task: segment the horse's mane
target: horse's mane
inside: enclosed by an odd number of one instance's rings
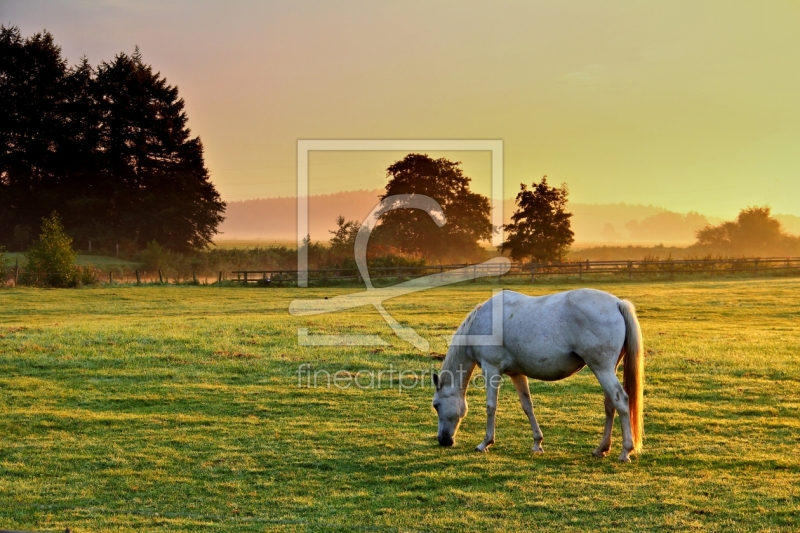
[[[442,365],[442,371],[456,371],[455,366],[462,362],[462,356],[467,346],[451,342]],[[453,337],[470,334],[469,332],[479,309],[480,309],[482,304],[478,304],[467,316],[462,322],[456,331]]]

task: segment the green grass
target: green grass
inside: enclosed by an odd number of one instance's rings
[[[531,384],[537,415],[545,435],[545,455],[531,456],[531,433],[510,382],[501,391],[495,447],[486,455],[471,451],[483,437],[485,418],[482,390],[469,392],[471,409],[451,450],[438,447],[430,389],[378,389],[298,388],[297,366],[308,362],[317,370],[429,370],[440,363],[395,338],[374,310],[365,308],[323,317],[293,318],[286,313],[290,300],[353,292],[352,288],[277,289],[157,286],[92,288],[73,290],[5,289],[0,296],[0,528],[51,531],[211,530],[216,531],[495,531],[788,531],[800,529],[800,392],[798,279],[657,283],[608,283],[596,285],[637,304],[647,352],[645,452],[630,464],[616,463],[620,443],[618,423],[611,457],[600,461],[590,455],[600,439],[604,417],[600,387],[587,370],[563,382]],[[492,284],[465,284],[387,301],[388,312],[432,340],[435,354],[446,351],[441,335],[451,334],[468,310],[491,295]],[[383,335],[391,347],[298,347],[296,328],[309,327],[311,333],[366,333]],[[534,296],[576,286],[523,284],[509,287]]]

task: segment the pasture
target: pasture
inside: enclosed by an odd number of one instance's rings
[[[604,415],[601,388],[587,369],[561,383],[530,382],[536,413],[544,434],[544,455],[532,456],[530,429],[507,377],[499,396],[496,443],[487,455],[473,452],[485,430],[483,389],[469,389],[470,411],[452,449],[438,447],[430,386],[403,389],[396,371],[429,372],[441,363],[396,338],[374,309],[366,307],[329,316],[294,318],[286,313],[290,300],[353,292],[356,288],[286,288],[119,286],[67,290],[9,289],[0,290],[0,528],[51,531],[207,530],[212,531],[589,531],[787,531],[800,529],[800,279],[599,283],[593,286],[632,300],[637,306],[646,348],[645,451],[630,464],[617,464],[621,438],[617,421],[610,457],[600,460],[590,454],[601,438]],[[432,341],[433,353],[444,354],[445,341],[472,307],[490,296],[496,284],[467,283],[391,300],[384,305],[393,316]],[[363,371],[396,370],[377,387],[297,387],[300,364],[346,378]],[[362,333],[382,335],[389,347],[298,347],[297,327],[308,327],[310,333]],[[576,288],[577,284],[502,285],[532,295]]]

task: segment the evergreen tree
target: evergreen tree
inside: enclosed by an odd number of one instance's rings
[[[540,183],[533,183],[530,191],[524,183],[516,198],[517,209],[511,218],[512,223],[505,226],[508,236],[500,249],[508,250],[512,259],[516,260],[529,259],[534,262],[542,263],[562,260],[574,240],[574,234],[570,227],[571,213],[566,212],[568,190],[565,183],[559,188],[549,186],[545,175]]]
[[[331,250],[336,253],[346,253],[353,254],[356,238],[360,229],[360,223],[354,220],[346,221],[343,215],[339,215],[336,222],[337,226],[337,230],[328,230],[333,235],[329,241],[331,246]]]
[[[199,137],[191,137],[183,102],[175,88],[143,61],[138,49],[131,55],[121,54],[93,69],[85,58],[69,69],[51,35],[45,32],[23,40],[17,28],[0,27],[0,150],[0,242],[22,250],[29,243],[38,220],[56,209],[63,215],[65,228],[83,247],[89,239],[101,248],[113,249],[116,244],[139,250],[154,239],[169,249],[183,252],[209,245],[226,207],[209,178]]]
[[[57,205],[62,176],[58,163],[58,153],[61,148],[64,134],[63,105],[65,98],[65,80],[68,71],[60,50],[49,33],[38,33],[26,39],[22,38],[18,28],[0,26],[0,241],[18,250],[29,245],[39,221]]]
[[[109,202],[109,215],[112,231],[141,247],[154,240],[169,249],[183,251],[206,246],[211,240],[217,226],[223,219],[224,204],[208,178],[208,172],[204,165],[201,139],[190,137],[183,101],[178,95],[178,90],[143,62],[138,50],[131,56],[120,54],[111,62],[98,66],[95,87],[95,98],[98,103],[100,119],[100,172],[113,186],[106,196]]]

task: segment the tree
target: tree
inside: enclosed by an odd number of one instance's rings
[[[58,155],[65,133],[63,111],[66,78],[68,74],[66,63],[61,57],[61,51],[48,32],[38,33],[26,39],[22,38],[18,28],[0,26],[0,124],[0,238],[4,244],[20,250],[29,244],[40,221],[55,208],[56,191],[63,176],[59,173]]]
[[[143,61],[138,49],[132,55],[122,53],[93,69],[85,58],[69,69],[51,35],[45,32],[23,40],[17,28],[0,27],[0,144],[0,243],[23,249],[30,241],[33,226],[46,214],[58,209],[67,232],[83,245],[89,239],[99,248],[113,249],[116,243],[128,248],[141,249],[154,239],[170,250],[184,252],[209,245],[222,219],[225,206],[209,178],[199,137],[192,137],[179,90]]]
[[[97,70],[95,88],[100,120],[99,151],[100,172],[110,186],[102,196],[109,202],[106,209],[113,233],[141,247],[154,240],[169,249],[183,252],[204,247],[210,243],[218,225],[223,219],[224,205],[210,180],[204,164],[203,147],[199,138],[190,136],[183,101],[178,95],[178,87],[171,86],[148,65],[144,64],[137,48],[133,55],[119,54],[110,62],[101,63]]]
[[[512,259],[519,260],[527,258],[534,262],[561,261],[575,238],[570,226],[571,213],[566,212],[568,192],[566,184],[562,184],[560,188],[552,187],[547,184],[547,176],[543,176],[541,183],[533,183],[530,191],[524,183],[516,198],[517,208],[511,218],[512,223],[505,226],[508,235],[507,240],[501,245],[501,250],[508,250]]]
[[[696,232],[697,240],[695,246],[727,254],[736,254],[758,256],[763,256],[777,254],[796,253],[800,247],[800,238],[785,234],[780,222],[771,216],[771,209],[767,206],[761,207],[751,207],[741,210],[735,221],[727,221],[715,226],[709,225]]]
[[[55,287],[64,287],[75,286],[78,282],[80,272],[74,263],[77,255],[71,246],[72,240],[66,233],[58,215],[54,212],[42,221],[41,231],[38,240],[34,242],[27,253],[27,264],[24,282],[29,283],[39,283]]]
[[[471,179],[463,174],[458,162],[452,162],[444,158],[434,159],[422,154],[411,154],[387,168],[387,175],[389,179],[383,199],[400,194],[416,194],[429,196],[439,203],[446,217],[446,224],[439,228],[428,214],[418,209],[401,209],[390,211],[382,216],[381,224],[374,230],[373,234],[377,242],[397,249],[404,253],[417,254],[429,259],[445,260],[481,256],[479,241],[489,239],[492,234],[489,200],[484,196],[472,192],[469,187]]]
[[[360,228],[360,223],[357,221],[346,221],[343,215],[339,215],[336,222],[338,226],[336,230],[329,230],[332,236],[329,242],[334,253],[346,252],[352,255],[354,249],[356,237]]]
[[[684,215],[668,211],[664,211],[647,217],[640,221],[631,220],[624,225],[630,232],[631,239],[639,241],[680,241],[689,242],[699,229],[708,225],[708,221],[705,216],[695,212],[690,212]]]

